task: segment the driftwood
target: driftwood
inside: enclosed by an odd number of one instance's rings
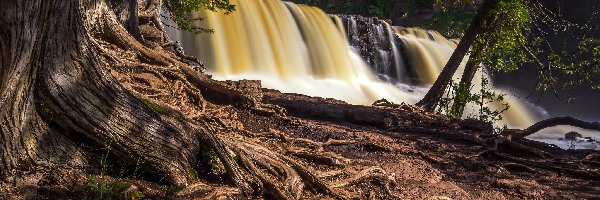
[[[520,129],[507,129],[502,132],[501,135],[514,139],[523,138],[532,135],[541,130],[547,128],[555,126],[563,125],[567,125],[581,128],[585,129],[594,130],[600,131],[600,123],[596,122],[588,122],[571,117],[568,116],[564,117],[558,117],[546,119],[538,122],[527,128],[522,130]]]

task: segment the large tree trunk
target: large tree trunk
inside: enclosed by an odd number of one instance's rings
[[[121,161],[133,161],[138,158],[147,163],[151,170],[159,172],[169,180],[181,184],[187,182],[188,178],[184,175],[191,169],[201,145],[200,136],[206,134],[202,129],[192,128],[189,124],[168,118],[159,114],[145,105],[133,95],[122,88],[110,74],[99,58],[100,49],[93,41],[90,30],[99,30],[111,28],[111,15],[108,5],[103,1],[40,1],[10,1],[2,6],[2,28],[0,42],[2,51],[2,99],[0,103],[2,123],[2,168],[3,172],[41,162],[49,162],[56,157],[50,153],[60,147],[46,149],[46,144],[52,144],[54,136],[72,142],[90,141],[95,146],[111,145],[112,153]],[[65,142],[56,144],[60,146],[71,143]],[[64,139],[66,132],[69,139]]]
[[[422,100],[416,104],[428,111],[432,112],[434,111],[450,82],[454,74],[460,65],[460,64],[474,42],[482,27],[484,20],[488,14],[496,5],[501,0],[485,0],[479,8],[475,17],[472,21],[458,45],[442,71],[431,88]]]
[[[0,181],[13,180],[18,171],[38,167],[66,169],[73,168],[86,168],[98,158],[98,149],[109,148],[111,160],[123,164],[144,163],[140,166],[154,177],[179,185],[195,181],[194,168],[200,160],[205,159],[200,151],[210,149],[216,154],[231,180],[243,195],[262,195],[266,193],[279,198],[298,198],[303,194],[305,185],[328,196],[339,197],[317,177],[291,158],[267,149],[240,136],[216,133],[221,125],[210,125],[211,115],[202,112],[206,105],[229,105],[252,111],[277,113],[277,107],[258,105],[260,85],[253,81],[225,82],[216,81],[195,69],[200,62],[184,55],[177,43],[168,41],[157,16],[160,1],[121,2],[108,0],[85,0],[73,1],[51,0],[8,0],[0,9],[0,61]],[[142,13],[140,17],[146,19],[144,25],[134,24],[143,22],[132,18],[132,13]],[[140,29],[131,26],[145,27]]]

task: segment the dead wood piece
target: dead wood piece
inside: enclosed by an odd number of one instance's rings
[[[387,107],[394,108],[398,108],[402,105],[396,104],[394,103],[389,101],[384,98],[379,100],[378,100],[373,103],[372,106]]]
[[[287,153],[291,155],[311,161],[315,163],[331,166],[341,166],[347,163],[346,159],[340,156],[336,155],[332,153],[315,151],[296,148],[289,148]]]
[[[566,125],[573,126],[585,129],[594,130],[600,131],[600,122],[588,122],[574,118],[569,116],[563,117],[558,117],[546,119],[536,123],[529,127],[523,130],[519,129],[506,129],[500,134],[513,139],[522,138],[532,135],[541,130],[550,127],[561,125]]]

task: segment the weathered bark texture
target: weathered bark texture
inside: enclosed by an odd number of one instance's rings
[[[479,8],[475,17],[472,21],[449,60],[431,88],[422,100],[416,104],[428,111],[433,112],[449,84],[454,74],[465,56],[474,42],[482,27],[484,20],[490,11],[495,7],[499,0],[485,0],[483,4]]]
[[[14,180],[18,171],[39,167],[64,169],[85,168],[97,160],[102,149],[115,162],[123,165],[141,163],[143,170],[155,177],[181,186],[196,181],[195,168],[200,160],[205,159],[201,151],[208,149],[215,153],[231,181],[239,189],[235,194],[261,196],[267,194],[281,198],[299,198],[306,193],[305,187],[332,197],[340,197],[310,171],[286,155],[267,149],[236,134],[230,135],[231,129],[205,111],[207,105],[218,108],[228,106],[268,115],[279,115],[285,112],[276,106],[258,104],[262,97],[258,81],[218,82],[197,70],[202,64],[197,59],[185,56],[178,43],[168,40],[158,16],[160,1],[132,0],[128,1],[94,0],[67,1],[57,0],[37,0],[27,1],[12,0],[4,2],[0,11],[0,76],[0,181]]]
[[[10,1],[2,7],[2,18],[9,26],[3,26],[1,41],[3,51],[11,51],[6,58],[2,57],[2,102],[2,130],[3,134],[2,163],[2,172],[40,162],[49,162],[53,158],[39,155],[49,154],[43,148],[48,144],[53,144],[52,136],[62,138],[62,133],[70,132],[70,140],[89,140],[96,146],[111,145],[113,154],[121,161],[133,161],[139,158],[154,170],[163,174],[167,179],[179,184],[187,182],[185,175],[195,161],[195,157],[201,144],[199,139],[205,130],[191,128],[187,123],[161,116],[119,85],[112,77],[99,58],[100,49],[91,37],[94,29],[98,33],[104,29],[118,33],[121,26],[112,25],[114,18],[106,2],[102,1]],[[52,149],[59,149],[64,143],[54,143],[60,146]],[[28,158],[21,157],[28,154]]]

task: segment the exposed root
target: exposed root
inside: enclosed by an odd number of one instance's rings
[[[345,140],[329,139],[324,143],[323,144],[323,145],[328,146],[346,145],[349,145],[357,143],[355,141]]]
[[[291,199],[291,197],[283,191],[271,180],[268,176],[255,166],[253,162],[249,160],[248,156],[245,152],[241,152],[239,153],[240,159],[240,163],[241,161],[243,165],[252,175],[256,176],[266,188],[267,192],[277,199]],[[265,187],[263,187],[263,191],[264,189]]]
[[[285,156],[266,149],[260,146],[245,142],[239,138],[229,138],[225,140],[228,141],[228,145],[232,146],[235,152],[239,152],[239,159],[250,173],[257,177],[268,188],[276,186],[281,189],[284,185],[284,190],[278,189],[274,189],[269,192],[276,197],[287,199],[291,197],[295,199],[299,198],[304,187],[304,183],[312,184],[314,180],[305,178],[308,176],[311,177],[311,175],[307,175],[307,171],[303,169],[299,169],[295,162]]]
[[[176,193],[176,197],[181,198],[189,199],[201,197],[208,199],[220,199],[229,197],[230,198],[236,197],[240,196],[240,192],[238,188],[222,187],[216,188],[201,182],[197,182],[186,187]]]
[[[291,155],[311,161],[319,164],[331,166],[341,166],[347,163],[346,159],[340,156],[336,155],[332,153],[315,151],[311,150],[296,148],[288,148],[287,153]]]
[[[553,171],[560,173],[567,173],[575,176],[589,178],[600,179],[600,173],[597,171],[584,170],[578,169],[574,169],[562,167],[558,167],[552,164],[553,161],[543,162],[530,161],[525,159],[522,159],[506,155],[493,150],[489,150],[480,154],[480,156],[485,157],[504,160],[516,163],[527,166]]]
[[[235,160],[234,156],[230,154],[228,149],[222,141],[213,134],[205,134],[206,136],[205,141],[209,143],[213,148],[214,151],[218,156],[223,164],[224,164],[225,168],[235,185],[240,188],[242,194],[249,196],[253,194],[257,185],[256,180],[248,180],[250,176],[247,175],[239,166]]]
[[[535,170],[528,166],[516,163],[507,163],[500,166],[498,167],[501,167],[510,171],[522,171],[531,172],[535,172]]]
[[[549,153],[540,150],[536,148],[528,147],[524,145],[502,138],[498,138],[500,139],[496,139],[496,148],[499,150],[505,151],[505,152],[509,151],[515,154],[528,155],[533,156],[544,159],[545,158],[549,158],[553,157],[553,155]]]
[[[342,199],[346,199],[346,198],[336,193],[320,179],[302,165],[291,159],[286,157],[282,158],[287,161],[300,175],[311,187],[322,193],[326,195],[329,195],[335,198]]]
[[[386,175],[384,170],[379,167],[371,167],[360,172],[354,177],[337,183],[332,186],[335,188],[346,187],[362,183],[366,183],[369,181],[374,181],[381,185],[383,189],[391,198],[396,199],[400,199],[392,190],[396,185],[395,177]]]
[[[600,162],[594,161],[585,160],[581,160],[581,163],[589,165],[596,167],[599,167],[600,169]]]
[[[182,61],[187,63],[193,66],[197,71],[202,72],[207,69],[204,66],[203,62],[199,60],[199,59],[192,56],[189,56],[184,53],[184,50],[179,41],[171,41],[161,45],[164,48],[169,47],[169,46],[173,48],[176,55],[182,59]]]
[[[334,171],[323,172],[318,174],[318,177],[321,178],[333,177],[340,176],[346,173],[345,172],[344,170],[332,170]]]

